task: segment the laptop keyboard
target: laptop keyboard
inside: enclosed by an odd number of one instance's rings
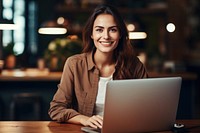
[[[95,129],[97,128],[87,127],[82,127],[81,130],[87,133],[101,133],[101,129],[99,128]]]

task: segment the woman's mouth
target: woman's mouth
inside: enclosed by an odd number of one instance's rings
[[[103,41],[98,41],[104,46],[109,46],[114,42],[112,41],[105,41],[107,42]]]

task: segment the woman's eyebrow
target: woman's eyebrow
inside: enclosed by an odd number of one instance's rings
[[[118,28],[118,26],[114,25],[116,26],[112,26],[108,28]]]
[[[96,26],[93,28],[105,28],[102,26]]]
[[[107,28],[118,28],[118,26],[114,25],[116,26],[111,26]],[[105,28],[102,26],[96,26],[93,28]]]

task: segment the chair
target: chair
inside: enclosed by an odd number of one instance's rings
[[[13,120],[41,120],[41,100],[42,102],[41,97],[39,94],[33,93],[20,93],[18,94],[14,94],[12,98],[12,100],[10,106],[10,119]]]

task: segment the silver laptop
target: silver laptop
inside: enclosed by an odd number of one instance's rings
[[[182,79],[181,77],[169,77],[165,78],[153,78],[141,79],[119,80],[115,80],[108,82],[107,87],[106,93],[104,113],[103,120],[103,127],[101,132],[106,133],[119,133],[142,132],[146,132],[161,131],[170,130],[173,126],[175,124],[176,116],[178,105]],[[94,130],[90,132],[95,132]]]

